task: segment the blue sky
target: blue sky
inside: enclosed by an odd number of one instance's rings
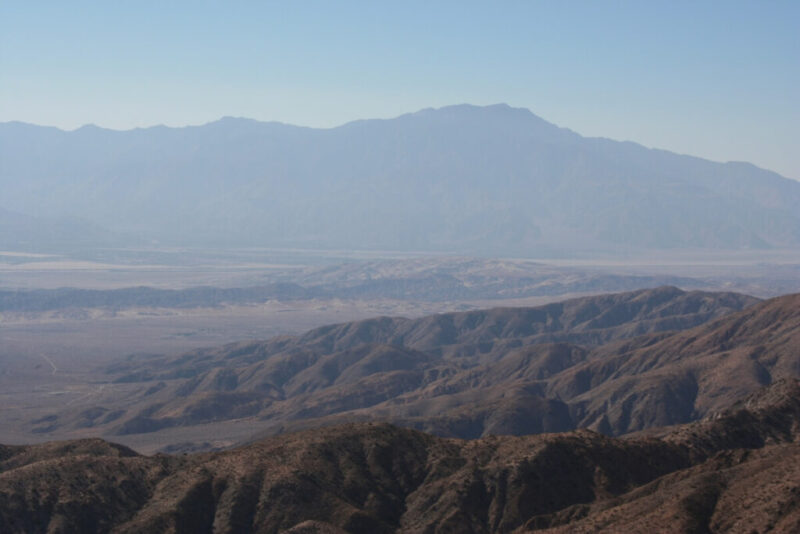
[[[327,128],[358,118],[389,117],[424,108],[460,103],[489,104],[501,102],[527,108],[543,118],[586,135],[610,137],[722,161],[743,159],[800,180],[800,3],[796,1],[652,1],[364,2],[304,1],[268,2],[218,1],[55,2],[3,0],[0,4],[0,121],[17,120],[71,129],[86,123],[121,129],[159,124],[175,125],[198,124],[229,115]]]

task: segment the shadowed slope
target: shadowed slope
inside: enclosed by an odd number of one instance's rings
[[[349,425],[275,437],[230,451],[183,456],[138,457],[123,449],[96,441],[0,449],[0,524],[4,532],[82,531],[147,532],[332,532],[502,532],[546,528],[561,532],[642,530],[682,532],[722,532],[746,527],[758,530],[778,526],[785,531],[800,523],[797,432],[800,427],[800,384],[795,380],[781,382],[712,419],[673,429],[662,438],[613,439],[588,431],[521,437],[489,437],[473,441],[450,440],[387,425]],[[746,504],[747,514],[738,513]]]
[[[707,324],[663,338],[646,337],[620,345],[612,344],[594,351],[592,360],[574,367],[554,379],[547,390],[550,395],[558,395],[576,406],[580,426],[595,426],[602,430],[617,433],[688,421],[721,409],[779,378],[800,376],[800,294],[774,298],[740,312]]]

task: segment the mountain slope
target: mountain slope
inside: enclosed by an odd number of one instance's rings
[[[655,289],[576,299],[534,308],[506,308],[434,315],[414,320],[387,317],[322,327],[296,337],[279,337],[263,342],[246,342],[169,357],[132,358],[106,369],[110,384],[83,409],[75,407],[31,422],[31,432],[92,428],[119,435],[138,434],[176,426],[219,423],[250,418],[258,428],[275,431],[355,420],[388,420],[445,435],[475,437],[491,433],[522,434],[575,429],[586,418],[583,401],[566,386],[554,393],[547,390],[575,369],[592,362],[603,344],[625,340],[636,345],[643,334],[659,339],[669,337],[668,331],[689,328],[755,304],[754,298],[728,293],[684,292],[670,286]],[[689,420],[684,419],[658,421],[667,424]]]
[[[764,531],[771,528],[789,532],[800,526],[799,465],[800,385],[796,380],[782,381],[713,419],[674,429],[662,438],[613,439],[588,431],[521,437],[489,437],[473,441],[450,440],[387,425],[349,425],[276,437],[224,452],[183,456],[138,456],[124,448],[96,440],[0,448],[0,525],[4,532],[100,531],[129,532],[516,532],[545,529],[555,532],[633,531],[674,532]],[[743,435],[739,426],[742,419],[751,422]]]
[[[714,412],[780,377],[800,377],[800,294],[774,298],[736,314],[696,328],[678,333],[661,340],[650,338],[641,341],[645,346],[625,348],[611,345],[597,350],[593,361],[576,366],[550,384],[549,392],[570,400],[580,407],[580,426],[594,426],[608,432],[622,433],[647,427],[682,422]],[[672,411],[650,420],[659,409]],[[616,399],[610,408],[606,399]],[[589,383],[582,377],[591,377]]]
[[[124,235],[106,230],[97,224],[93,224],[77,216],[45,217],[27,215],[0,208],[0,250],[31,251],[43,250],[54,251],[73,250],[77,248],[95,246],[118,246],[142,244],[142,240],[130,235]]]
[[[709,415],[780,378],[800,377],[800,294],[775,298],[690,329],[690,314],[704,307],[722,315],[733,308],[735,296],[661,289],[582,299],[540,308],[440,315],[413,321],[386,318],[318,329],[298,338],[279,338],[268,343],[231,346],[220,352],[193,353],[171,362],[152,362],[161,371],[145,377],[150,381],[192,376],[163,389],[132,421],[134,426],[118,426],[119,432],[136,432],[171,425],[255,415],[276,431],[354,420],[388,420],[443,435],[474,437],[490,434],[527,434],[587,427],[612,435],[690,421]]]
[[[528,111],[501,105],[482,107],[462,105],[417,112],[389,120],[365,120],[323,130],[229,118],[198,127],[176,128],[158,127],[119,132],[89,126],[70,132],[17,123],[0,124],[0,182],[5,202],[26,213],[78,214],[104,226],[173,243],[367,248],[403,250],[449,250],[479,254],[550,255],[683,247],[732,249],[800,246],[800,184],[741,162],[722,164],[608,140],[585,138],[540,119]]]

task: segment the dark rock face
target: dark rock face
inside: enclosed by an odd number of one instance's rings
[[[127,449],[96,440],[17,447],[0,447],[0,526],[3,532],[297,532],[504,532],[538,530],[549,532],[665,532],[794,531],[800,524],[800,382],[785,380],[710,418],[662,432],[661,437],[611,438],[587,430],[525,437],[488,437],[472,441],[446,439],[383,424],[347,425],[274,437],[229,451],[181,456],[139,456]]]

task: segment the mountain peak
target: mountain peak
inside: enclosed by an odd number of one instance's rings
[[[215,121],[210,122],[209,124],[248,124],[259,123],[260,121],[254,119],[243,117],[228,116],[224,116],[219,119]]]
[[[454,116],[463,117],[477,117],[481,118],[492,117],[529,119],[534,119],[549,124],[549,123],[526,108],[513,107],[505,103],[500,103],[483,106],[465,103],[433,108],[427,108],[414,112],[402,115],[397,118],[408,117]]]
[[[93,123],[87,123],[75,129],[74,132],[97,132],[107,130]]]

